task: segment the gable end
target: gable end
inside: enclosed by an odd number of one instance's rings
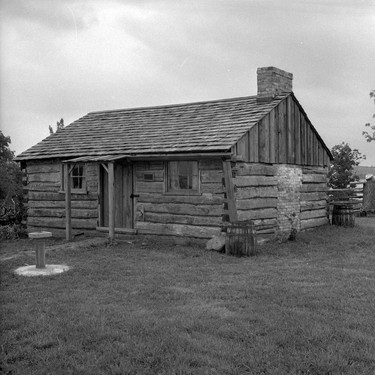
[[[298,101],[292,93],[272,109],[238,140],[232,149],[233,153],[245,161],[250,162],[272,163],[327,167],[333,156],[312,124]]]

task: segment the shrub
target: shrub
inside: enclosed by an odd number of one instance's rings
[[[0,226],[0,240],[18,239],[27,237],[27,233],[25,225],[19,223],[15,223],[15,224],[6,225],[4,226]]]

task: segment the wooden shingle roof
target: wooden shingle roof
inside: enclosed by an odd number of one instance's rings
[[[273,108],[290,94],[286,94],[276,98],[270,102],[259,103],[256,96],[193,103],[129,109],[91,112],[17,156],[16,161],[25,160],[55,158],[67,158],[85,156],[112,155],[126,154],[133,155],[159,153],[220,152],[227,151],[239,140],[244,133],[254,125]]]

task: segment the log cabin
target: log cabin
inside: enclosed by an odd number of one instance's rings
[[[257,68],[257,95],[183,104],[91,112],[17,156],[16,160],[20,162],[27,175],[28,227],[30,231],[47,230],[57,235],[65,234],[68,240],[78,231],[90,234],[105,232],[113,239],[117,233],[164,235],[206,239],[225,231],[228,222],[253,221],[258,237],[273,238],[294,229],[300,231],[328,224],[327,197],[327,171],[332,155],[306,114],[292,91],[293,74],[274,67]]]

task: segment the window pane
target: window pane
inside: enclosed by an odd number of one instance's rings
[[[168,191],[189,190],[198,190],[198,163],[195,161],[173,161],[168,163]]]
[[[84,166],[82,165],[75,165],[71,173],[72,185],[72,189],[83,189],[84,171]]]

